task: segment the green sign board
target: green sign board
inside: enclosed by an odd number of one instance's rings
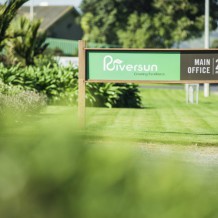
[[[189,82],[204,83],[218,83],[218,50],[216,49],[193,50],[163,49],[91,49],[86,47],[86,42],[81,40],[79,43],[79,64],[78,87],[78,100],[80,125],[85,127],[85,108],[86,100],[85,102],[86,90],[86,82],[112,82],[116,83],[119,82],[124,83],[128,82],[137,83],[143,82],[144,83],[185,83]]]
[[[122,50],[92,50],[86,49],[86,80],[95,81],[161,81],[173,81],[175,82],[192,80],[218,80],[218,51],[200,50],[193,51],[183,50]]]

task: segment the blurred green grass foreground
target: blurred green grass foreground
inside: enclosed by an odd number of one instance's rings
[[[100,135],[94,134],[92,138],[89,137],[93,124],[90,117],[87,125],[88,131],[81,131],[75,123],[73,128],[72,108],[64,109],[58,114],[46,113],[29,120],[24,125],[19,123],[14,126],[1,126],[0,141],[0,218],[113,218],[117,217],[122,218],[185,218],[213,218],[218,217],[218,203],[217,178],[212,171],[198,173],[201,169],[194,168],[193,163],[185,164],[175,158],[166,159],[150,154],[144,153],[130,141],[131,143],[116,141],[99,140]]]

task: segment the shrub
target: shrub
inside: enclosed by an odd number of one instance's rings
[[[78,69],[70,65],[66,67],[60,66],[54,62],[54,63],[39,67],[31,66],[23,68],[18,65],[15,67],[6,68],[0,63],[0,76],[5,83],[10,83],[15,85],[19,85],[27,89],[32,90],[36,90],[41,93],[45,94],[52,103],[75,103],[77,99],[78,91]],[[138,89],[137,85],[127,84],[112,84],[108,83],[104,84],[92,83],[88,83],[86,91],[87,89],[86,97],[87,105],[92,106],[117,107],[136,107],[136,108],[141,106],[141,100]]]
[[[50,68],[55,67],[58,63],[58,62],[52,54],[41,54],[37,56],[37,58],[36,56],[34,60],[35,62],[35,66],[40,67],[38,68],[42,68],[44,66],[49,66]]]
[[[25,115],[29,115],[40,112],[45,106],[46,104],[46,100],[45,96],[34,91],[26,91],[22,88],[19,86],[6,85],[0,81],[0,115],[1,119],[10,117],[10,120],[18,120]]]
[[[87,102],[88,105],[97,106],[103,106],[111,108],[112,107],[117,107],[136,108],[140,108],[141,106],[141,98],[139,93],[138,86],[134,84],[120,84],[104,83],[91,83],[87,85],[87,93],[90,93],[95,97],[91,99],[93,100]]]
[[[72,92],[74,83],[76,86],[77,84],[74,74],[77,74],[77,69],[70,67],[61,67],[54,63],[53,67],[50,65],[39,67],[31,66],[22,68],[18,65],[15,67],[6,68],[2,65],[0,65],[1,71],[1,75],[2,79],[6,84],[10,83],[14,85],[19,85],[27,89],[31,90],[35,90],[46,95],[50,101],[55,102],[61,101],[66,98],[70,102],[72,102],[74,97]]]
[[[4,83],[3,82],[0,78],[0,94],[9,95],[9,96],[18,94],[19,93],[23,91],[24,91],[23,87],[18,85],[19,86],[8,85]]]
[[[120,91],[119,97],[115,104],[114,103],[114,107],[118,107],[135,108],[140,108],[142,106],[140,92],[138,88],[138,85],[134,84],[116,84],[116,85]]]

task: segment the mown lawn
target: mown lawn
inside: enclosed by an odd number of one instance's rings
[[[141,92],[144,108],[140,109],[112,108],[114,109],[102,108],[86,108],[86,131],[90,140],[98,141],[119,142],[123,143],[130,142],[146,144],[187,145],[212,146],[218,145],[218,94],[212,93],[209,98],[205,98],[200,91],[199,104],[186,104],[185,99],[185,91],[176,89],[159,89],[143,88]],[[54,106],[50,106],[37,118],[37,122],[43,123],[47,123],[51,121],[55,118],[61,119],[67,114],[73,125],[77,115],[77,107]]]
[[[163,89],[148,89],[141,89],[144,107],[143,109],[121,109],[91,108],[87,108],[87,122],[86,129],[91,138],[92,135],[99,137],[99,140],[120,141],[130,141],[143,143],[162,144],[189,145],[200,145],[204,146],[211,145],[215,146],[218,145],[218,95],[213,92],[209,98],[204,98],[202,92],[200,92],[199,100],[199,104],[186,104],[185,99],[185,90]]]

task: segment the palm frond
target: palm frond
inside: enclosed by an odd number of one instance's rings
[[[0,42],[4,48],[4,42],[3,42],[8,36],[6,33],[9,26],[14,17],[15,17],[18,10],[24,3],[28,1],[29,0],[7,0],[5,4],[4,5],[0,7]],[[1,48],[0,46],[0,50],[1,52]]]

